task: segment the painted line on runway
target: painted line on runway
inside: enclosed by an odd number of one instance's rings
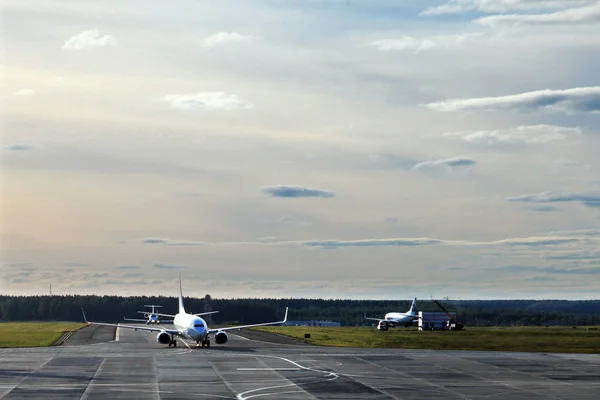
[[[257,397],[269,396],[286,394],[307,392],[302,387],[303,384],[297,384],[292,382],[292,383],[283,385],[269,386],[258,388],[240,393],[236,396],[238,400],[246,400]],[[307,367],[286,358],[277,356],[261,355],[254,355],[255,358],[271,358],[281,360],[289,363],[297,367],[298,369],[303,370],[321,373],[325,374],[324,379],[320,379],[316,381],[304,383],[304,384],[313,383],[318,383],[332,381],[338,379],[340,375],[337,372],[325,371],[310,367]],[[291,388],[296,386],[298,390],[290,390],[274,392],[264,392],[276,389]],[[275,370],[275,368],[270,368],[270,370]]]
[[[250,339],[245,337],[238,334],[237,334],[230,332],[230,334],[237,337],[238,338],[245,339],[243,340],[249,341],[253,341]]]
[[[302,369],[298,368],[275,368],[267,367],[265,368],[237,368],[238,371],[298,371]]]

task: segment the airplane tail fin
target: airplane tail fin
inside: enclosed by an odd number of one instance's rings
[[[407,313],[408,314],[413,315],[417,315],[417,310],[416,305],[417,299],[416,296],[413,300],[413,301],[410,308]]]
[[[183,300],[182,290],[181,277],[181,273],[179,272],[179,313],[181,314],[185,313],[184,305]]]

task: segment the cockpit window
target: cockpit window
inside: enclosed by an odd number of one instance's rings
[[[194,325],[194,327],[199,328],[204,328],[204,324],[200,323],[198,323]]]

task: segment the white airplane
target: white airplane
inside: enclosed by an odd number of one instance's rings
[[[85,322],[89,325],[99,325],[155,332],[159,332],[156,339],[159,343],[177,347],[176,337],[185,338],[196,341],[196,347],[210,347],[210,335],[214,335],[215,344],[225,344],[228,340],[227,331],[236,330],[253,327],[282,324],[287,321],[288,308],[286,307],[285,315],[282,321],[227,327],[215,329],[209,329],[205,321],[197,315],[187,313],[184,309],[181,281],[181,275],[179,275],[179,312],[174,317],[173,324],[176,329],[166,329],[160,326],[154,327],[150,327],[127,325],[105,323],[93,322],[88,321],[82,308],[83,317]],[[185,345],[189,347],[186,342],[182,340]]]
[[[406,313],[392,312],[386,314],[383,319],[379,318],[373,318],[367,317],[365,312],[365,318],[369,320],[386,321],[390,326],[394,327],[398,325],[403,325],[407,327],[411,326],[414,320],[419,318],[417,313],[416,304],[417,298],[415,297],[412,303],[410,309]]]
[[[161,323],[160,317],[170,317],[174,319],[175,315],[165,314],[155,312],[155,308],[163,306],[160,305],[143,305],[146,307],[151,307],[152,311],[149,313],[146,311],[138,311],[138,313],[142,313],[146,319],[140,319],[128,318],[124,317],[124,320],[128,321],[141,322],[145,322],[148,326],[148,324],[152,324],[157,325]],[[211,314],[218,313],[218,311],[210,311],[212,312],[207,312],[196,314],[192,314],[198,316],[207,315]],[[174,320],[164,320],[161,322],[168,323],[172,323]]]

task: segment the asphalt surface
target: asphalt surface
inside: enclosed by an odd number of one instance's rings
[[[0,349],[0,399],[230,399],[430,399],[597,399],[600,392],[600,355],[562,355],[519,353],[379,349],[354,349],[282,344],[252,340],[231,334],[228,343],[207,348],[188,348],[180,340],[176,348],[158,344],[155,333],[118,329],[116,341],[110,328],[87,327],[79,335],[70,337],[77,342],[55,347],[22,349]],[[109,341],[97,341],[103,334]]]

